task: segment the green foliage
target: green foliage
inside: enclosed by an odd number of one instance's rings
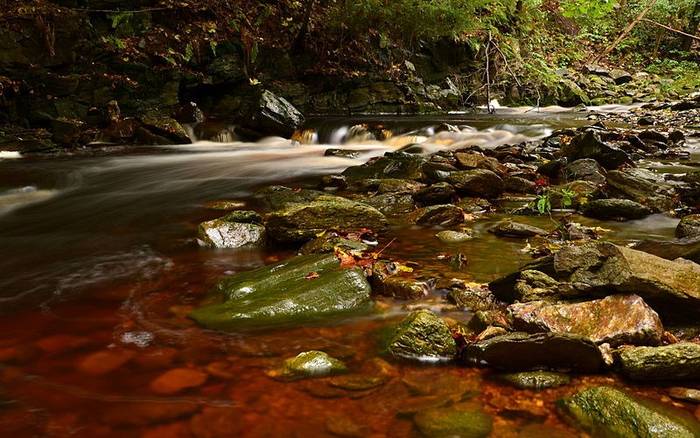
[[[613,0],[566,0],[561,3],[562,13],[563,16],[574,20],[578,23],[587,24],[591,24],[596,22],[609,15],[617,5],[617,1]]]
[[[565,189],[561,189],[562,200],[561,203],[563,208],[568,208],[572,206],[573,204],[574,198],[576,195],[576,193],[568,189],[564,188]]]
[[[547,214],[551,213],[552,208],[550,195],[549,192],[545,192],[545,193],[538,195],[534,202],[533,208],[540,214]]]

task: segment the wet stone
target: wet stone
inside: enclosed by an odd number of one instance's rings
[[[430,226],[434,225],[447,226],[451,226],[460,224],[464,222],[464,213],[462,209],[450,204],[444,204],[442,205],[437,205],[421,208],[409,215],[408,221],[419,225]]]
[[[419,310],[408,315],[396,328],[389,341],[388,349],[391,354],[398,357],[430,361],[435,361],[452,359],[456,353],[456,344],[446,323],[432,312],[425,310]]]
[[[440,232],[435,235],[442,242],[448,244],[454,244],[461,243],[474,239],[471,233],[450,230],[446,230]]]
[[[644,345],[659,345],[664,331],[659,315],[645,303],[638,295],[613,295],[603,299],[571,304],[551,304],[540,301],[512,304],[507,308],[516,329],[531,332],[545,331],[578,335],[587,338],[597,344],[607,343],[613,346],[625,344]]]
[[[335,235],[331,233],[327,233],[308,242],[301,247],[300,254],[304,255],[313,254],[332,253],[338,248],[347,251],[364,251],[369,250],[370,246],[358,240],[354,240]]]
[[[641,219],[651,214],[652,210],[637,202],[625,199],[599,199],[588,202],[583,209],[583,214],[588,217],[604,220],[626,220]]]
[[[416,201],[423,205],[432,205],[449,203],[456,197],[456,192],[453,186],[446,182],[438,182],[422,189],[416,192],[413,196]]]
[[[539,236],[544,236],[549,234],[546,230],[533,226],[512,221],[502,221],[488,231],[500,237],[525,238]]]
[[[407,300],[415,300],[427,296],[431,288],[430,283],[411,278],[403,277],[396,275],[391,276],[379,279],[376,275],[372,277],[372,291],[373,295],[378,295]]]
[[[689,402],[698,404],[700,401],[700,389],[689,388],[679,387],[673,387],[669,389],[669,396],[675,399]]]
[[[682,342],[660,347],[625,347],[619,351],[617,357],[622,373],[630,379],[647,381],[660,380],[700,380],[700,345],[688,342]]]
[[[696,238],[700,237],[700,214],[696,214],[683,217],[677,227],[675,233],[676,237],[681,238]]]
[[[123,366],[133,358],[137,354],[133,351],[118,349],[104,350],[93,353],[85,357],[78,362],[78,369],[85,374],[94,375],[104,375],[117,370]]]
[[[560,283],[551,277],[544,273],[536,270],[525,270],[520,272],[519,279],[516,281],[514,289],[515,293],[515,299],[521,302],[542,301],[555,301],[560,298],[559,289]]]
[[[273,370],[268,373],[271,377],[287,379],[295,379],[316,377],[320,377],[343,373],[347,371],[346,365],[341,361],[328,355],[327,353],[320,351],[307,351],[299,354],[293,358],[286,359],[279,370]]]
[[[533,371],[527,372],[505,374],[497,375],[498,379],[508,383],[520,389],[526,389],[539,390],[561,386],[569,384],[571,379],[567,374],[544,371]]]
[[[353,375],[347,375],[330,378],[329,385],[334,387],[351,391],[363,391],[373,389],[384,385],[388,380],[387,376],[354,375]]]
[[[363,202],[377,209],[383,214],[390,216],[394,216],[401,215],[412,212],[416,207],[413,197],[409,194],[403,193],[386,193],[360,198]]]
[[[221,219],[217,219],[201,223],[198,228],[198,240],[202,246],[218,248],[229,248],[258,247],[264,245],[265,241],[265,228],[260,225],[249,223],[241,223],[231,222]]]
[[[586,389],[572,396],[559,401],[558,406],[566,418],[572,423],[594,436],[615,437],[647,437],[688,438],[700,436],[700,424],[693,416],[686,412],[673,407],[649,400],[636,398],[612,387],[601,386]]]
[[[632,160],[626,152],[601,140],[598,134],[590,130],[585,133],[580,134],[573,138],[569,144],[561,148],[561,155],[568,158],[570,162],[580,159],[590,158],[595,160],[603,167],[607,169],[614,169],[624,164],[631,164]]]
[[[178,393],[187,389],[198,387],[204,384],[208,378],[207,374],[199,370],[188,368],[177,368],[168,371],[160,375],[149,384],[152,391],[158,394],[168,395]]]
[[[436,408],[418,412],[414,417],[414,421],[419,431],[426,437],[445,438],[451,437],[472,438],[486,437],[490,435],[493,426],[491,417],[479,409],[471,406],[456,405],[451,407],[441,408]]]
[[[497,174],[489,170],[481,169],[476,169],[472,170],[450,172],[446,180],[455,187],[458,193],[469,196],[482,196],[488,198],[494,198],[501,194],[505,189],[503,181]]]
[[[566,166],[564,172],[568,180],[582,180],[591,182],[595,184],[604,184],[606,181],[606,170],[593,159],[588,158],[586,159],[582,159],[576,160]]]

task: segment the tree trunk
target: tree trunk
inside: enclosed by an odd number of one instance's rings
[[[687,26],[685,32],[692,35],[696,35],[698,28],[700,25],[700,0],[696,0],[694,8],[692,12]],[[693,42],[693,38],[689,37],[685,37],[683,43],[683,50],[688,51],[691,49]]]

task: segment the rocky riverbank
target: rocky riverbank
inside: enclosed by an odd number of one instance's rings
[[[487,367],[515,387],[534,390],[568,385],[570,375],[616,373],[631,382],[673,382],[688,389],[674,388],[669,396],[686,398],[700,377],[700,345],[695,314],[700,306],[700,229],[699,225],[700,171],[666,175],[643,167],[647,160],[685,160],[694,167],[686,142],[696,135],[697,110],[694,105],[674,109],[644,108],[637,113],[638,119],[664,114],[653,127],[640,122],[632,128],[613,128],[613,121],[632,121],[628,116],[595,116],[607,121],[580,128],[556,131],[543,140],[488,149],[463,143],[460,127],[444,126],[432,137],[322,179],[317,188],[273,186],[260,190],[251,205],[255,210],[236,210],[200,225],[198,240],[203,247],[231,248],[271,246],[296,248],[300,254],[277,264],[224,278],[191,317],[204,327],[233,331],[323,323],[374,312],[380,318],[388,300],[404,303],[405,318],[380,338],[386,355],[396,361],[451,362],[468,367]],[[472,283],[449,275],[470,261],[470,253],[436,254],[450,265],[438,274],[413,261],[385,256],[388,229],[397,226],[431,229],[445,248],[479,237],[470,224],[494,213],[507,218],[488,230],[500,238],[518,242],[534,259],[519,270],[486,284]],[[653,435],[662,428],[672,436],[698,436],[700,422],[669,404],[655,404],[605,385],[583,389],[559,402],[561,418],[594,435]],[[492,427],[490,418],[474,406],[457,402],[417,412],[414,419],[417,428],[427,435],[488,436]],[[615,239],[599,220],[631,221],[654,214],[682,217],[674,241],[640,241],[632,248],[610,242]],[[307,352],[288,360],[280,370],[270,371],[277,378],[309,378],[347,372],[342,362],[321,352]],[[545,229],[528,224],[527,217],[549,215],[552,224]],[[678,123],[670,127],[661,121],[673,115]],[[438,153],[422,154],[433,145],[441,145]]]

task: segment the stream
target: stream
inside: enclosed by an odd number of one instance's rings
[[[586,115],[554,108],[539,113],[504,109],[497,115],[452,115],[441,117],[316,118],[306,124],[314,130],[300,142],[272,137],[253,143],[241,142],[224,126],[190,128],[197,141],[190,145],[128,148],[114,152],[94,151],[53,157],[0,155],[0,378],[0,432],[5,436],[179,437],[240,436],[417,436],[411,414],[447,399],[480,405],[494,419],[492,437],[571,437],[581,435],[559,419],[554,401],[591,384],[613,384],[656,399],[665,397],[657,386],[629,385],[613,375],[575,376],[570,385],[537,392],[512,388],[494,379],[488,370],[449,364],[431,365],[397,361],[380,352],[381,331],[407,313],[405,302],[387,300],[385,312],[323,325],[239,333],[221,333],[200,328],[185,316],[222,276],[276,262],[295,253],[291,248],[220,250],[199,248],[195,238],[198,223],[222,215],[208,204],[218,200],[240,201],[254,207],[253,193],[265,185],[284,183],[314,188],[319,178],[411,144],[426,142],[425,153],[436,152],[442,122],[461,127],[462,142],[489,148],[542,138],[555,129],[587,125]],[[514,270],[531,259],[521,241],[499,238],[485,231],[505,216],[498,213],[479,218],[471,225],[476,238],[449,250],[467,254],[469,266],[449,275],[475,282],[488,282]],[[353,371],[392,376],[383,385],[361,390],[347,389],[318,378],[284,383],[265,374],[281,360],[307,350],[322,350],[345,361]],[[386,255],[419,263],[427,273],[451,269],[438,255],[447,250],[434,236],[437,228],[392,226]],[[580,223],[608,228],[607,238],[623,245],[645,238],[672,239],[678,220],[658,213],[638,221],[604,222],[578,217]],[[153,394],[148,385],[166,371],[176,368],[203,369],[207,381],[174,395]],[[391,135],[384,141],[352,136],[352,126],[360,123],[381,124]],[[695,167],[699,155],[694,149],[690,163],[643,162],[652,171],[681,173]],[[533,225],[552,229],[550,218],[531,216],[522,219]],[[358,151],[355,158],[324,155],[328,148]],[[448,316],[468,320],[468,313]]]

